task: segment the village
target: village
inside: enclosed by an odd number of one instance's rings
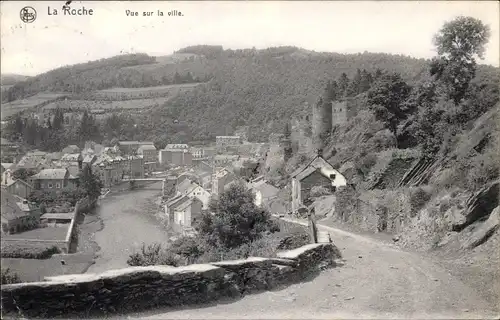
[[[29,243],[42,243],[53,242],[62,253],[76,253],[77,247],[73,244],[76,233],[73,229],[78,228],[75,200],[81,200],[78,195],[68,196],[78,190],[80,176],[84,168],[89,168],[100,180],[102,185],[99,200],[109,195],[144,187],[161,181],[161,193],[158,199],[159,209],[169,230],[180,236],[196,236],[194,225],[202,214],[209,211],[210,201],[236,183],[242,182],[254,193],[256,206],[265,208],[278,217],[298,211],[308,199],[308,194],[314,186],[322,186],[330,190],[346,185],[346,179],[317,153],[312,155],[309,162],[304,164],[292,174],[291,189],[267,181],[264,177],[268,171],[291,156],[291,138],[281,134],[273,134],[267,143],[253,143],[247,141],[245,130],[239,130],[235,136],[217,136],[214,144],[207,146],[190,146],[186,144],[169,144],[158,151],[153,142],[141,141],[119,141],[116,145],[107,147],[90,141],[81,149],[75,145],[70,145],[58,152],[50,153],[33,150],[22,155],[18,146],[2,138],[2,154],[13,157],[14,163],[1,163],[2,209],[2,236],[6,244],[13,246]]]
[[[1,210],[1,318],[66,318],[205,319],[392,318],[396,319],[465,318],[499,319],[500,165],[498,34],[498,2],[476,4],[407,2],[396,5],[376,2],[357,5],[328,1],[311,4],[281,3],[239,3],[235,9],[213,3],[209,6],[175,3],[172,9],[142,2],[114,3],[113,13],[96,2],[86,10],[101,13],[89,23],[51,22],[58,14],[43,16],[46,6],[1,3],[7,32],[2,37],[0,176]],[[168,12],[177,18],[161,19],[127,18],[133,12]],[[69,0],[61,11],[77,10]],[[264,18],[255,23],[255,12],[263,12]],[[55,29],[64,42],[53,41]]]

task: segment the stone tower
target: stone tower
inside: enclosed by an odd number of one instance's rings
[[[326,137],[331,133],[332,127],[332,107],[331,103],[327,103],[320,97],[317,103],[313,105],[312,112],[312,124],[313,145],[314,149],[322,149],[324,146]]]

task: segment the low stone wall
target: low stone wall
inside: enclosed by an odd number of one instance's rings
[[[111,270],[101,274],[91,274],[69,275],[46,278],[44,282],[26,283],[6,285],[1,286],[1,301],[3,313],[28,317],[38,317],[73,316],[86,317],[141,310],[162,306],[175,306],[205,303],[224,297],[237,297],[246,293],[267,290],[306,279],[323,268],[335,265],[335,261],[340,258],[340,251],[331,243],[308,244],[298,249],[278,253],[278,258],[265,258],[251,257],[244,260],[226,261],[180,267],[161,266],[135,267],[117,270]]]

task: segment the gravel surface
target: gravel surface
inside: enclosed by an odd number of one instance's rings
[[[408,318],[419,319],[440,318],[445,319],[498,318],[499,313],[493,304],[486,301],[476,290],[465,284],[448,270],[429,259],[417,254],[403,251],[394,245],[361,235],[328,227],[320,227],[320,229],[330,232],[332,240],[341,250],[346,261],[344,266],[324,271],[312,281],[293,285],[282,290],[245,296],[237,301],[176,310],[164,309],[129,315],[128,318],[162,319],[276,319],[333,318],[398,318]]]

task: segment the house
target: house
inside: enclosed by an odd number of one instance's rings
[[[157,162],[157,150],[155,146],[153,145],[143,145],[138,148],[137,153],[139,155],[143,155],[143,158],[145,162]]]
[[[198,199],[202,202],[202,210],[207,210],[209,206],[210,198],[211,197],[210,193],[198,184],[188,179],[186,179],[177,185],[177,193],[181,195],[185,195],[189,197],[194,197]]]
[[[27,200],[11,194],[2,187],[1,196],[1,234],[11,234],[31,229],[37,226],[39,222],[40,213],[38,209],[32,206]]]
[[[343,187],[347,185],[346,179],[340,172],[335,170],[322,156],[320,151],[318,155],[304,165],[300,167],[291,174],[292,182],[292,211],[295,212],[310,198],[311,189],[316,186],[322,186],[330,190],[335,191],[336,188]]]
[[[255,205],[259,206],[259,207],[270,204],[271,201],[277,198],[279,191],[279,189],[261,180],[261,181],[254,184],[251,188],[255,196]]]
[[[169,200],[165,206],[165,212],[168,220],[168,224],[178,231],[182,231],[184,228],[188,228],[192,227],[193,223],[201,216],[202,208],[202,202],[198,199],[194,197],[191,198],[185,195],[179,195]]]
[[[16,165],[16,169],[24,169],[29,170],[38,171],[51,168],[53,165],[52,163],[48,163],[48,162],[44,160],[40,160],[35,158],[31,158],[23,157]]]
[[[76,184],[77,178],[71,175],[67,168],[59,168],[57,169],[45,169],[34,175],[29,178],[31,182],[35,189],[44,190],[63,189],[67,190],[71,190],[76,188]]]
[[[34,189],[34,187],[28,183],[22,180],[18,179],[17,180],[13,180],[9,181],[5,184],[2,184],[2,187],[10,193],[16,196],[18,196],[22,198],[28,198],[28,197]]]
[[[210,172],[206,172],[203,171],[199,172],[198,171],[199,182],[202,187],[207,190],[211,190],[211,181],[212,175]]]
[[[200,219],[202,211],[202,202],[195,197],[191,198],[187,198],[187,200],[183,201],[173,210],[174,228],[177,227],[182,230],[182,229],[194,227],[193,226],[195,222]]]
[[[97,156],[94,154],[88,154],[83,158],[82,163],[83,166],[88,165],[92,166],[96,161],[97,160]]]
[[[203,158],[203,148],[193,147],[190,149],[191,155],[192,153],[193,159]]]
[[[225,168],[218,168],[212,176],[212,188],[211,192],[212,196],[216,197],[220,194],[225,190],[225,186],[232,182],[236,180],[236,178],[232,172]]]
[[[10,179],[11,176],[16,167],[14,163],[1,163],[0,168],[1,180],[1,184],[3,184]]]
[[[139,142],[137,141],[119,141],[117,145],[119,149],[123,154],[128,155],[135,153],[135,152],[139,147]]]
[[[99,178],[103,184],[103,188],[109,188],[114,185],[118,184],[122,179],[122,170],[117,164],[104,162],[98,165],[93,167],[94,169],[94,173],[99,176]]]
[[[119,141],[118,144],[119,149],[123,154],[128,155],[132,155],[136,153],[139,147],[147,145],[151,145],[155,146],[153,142],[149,142],[129,141]]]
[[[206,161],[199,161],[195,167],[198,171],[212,173],[214,169],[212,164]],[[193,159],[193,166],[194,164],[194,160],[196,159]]]
[[[234,162],[239,160],[241,156],[237,155],[230,155],[224,154],[226,155],[218,155],[214,156],[214,160],[213,160],[216,166],[221,166],[230,165]]]
[[[172,198],[168,199],[164,205],[164,211],[169,225],[174,222],[174,217],[173,213],[175,208],[184,201],[189,198],[187,196],[179,194],[172,196]],[[176,192],[176,188],[175,187],[174,192]]]
[[[230,146],[236,146],[241,144],[241,137],[239,136],[216,136],[216,145],[218,148]]]
[[[158,152],[155,146],[153,145],[143,145],[138,148],[137,153],[138,155],[142,155],[144,160],[144,164],[146,172],[150,173],[156,170],[158,159]]]
[[[63,154],[79,154],[81,150],[80,149],[78,146],[74,145],[70,145],[61,150]]]
[[[189,145],[185,144],[167,144],[165,148],[163,149],[178,149],[189,150]]]
[[[83,161],[83,157],[80,153],[76,153],[74,154],[64,154],[61,159],[60,161],[63,167],[67,167],[72,166],[76,167],[80,170],[82,169]]]
[[[104,187],[108,188],[120,182],[122,179],[124,172],[124,168],[123,164],[126,161],[120,161],[121,157],[113,157],[103,154],[96,158],[92,165],[92,170],[100,179],[104,186]]]
[[[53,162],[61,161],[61,160],[64,155],[62,152],[55,152],[47,154],[47,160]]]
[[[192,166],[192,156],[188,149],[182,148],[172,148],[168,149],[166,148],[159,151],[159,162],[162,164],[166,164],[176,166]]]
[[[144,170],[144,161],[142,157],[143,156],[130,156],[126,158],[126,165],[129,165],[124,168],[125,169],[125,173],[131,177],[141,179],[139,178],[144,178],[145,171]]]

